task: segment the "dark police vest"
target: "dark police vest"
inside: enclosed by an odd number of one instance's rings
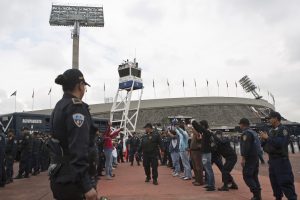
[[[276,129],[272,128],[269,132],[269,137],[267,141],[265,143],[263,147],[264,151],[268,153],[270,159],[281,158],[288,158],[288,153],[289,137],[289,133],[287,129],[283,126],[280,124]]]

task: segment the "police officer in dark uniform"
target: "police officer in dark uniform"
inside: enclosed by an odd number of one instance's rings
[[[30,169],[31,165],[32,147],[32,138],[27,127],[23,127],[22,132],[23,135],[22,140],[20,143],[20,149],[21,153],[20,157],[19,170],[18,174],[15,178],[15,179],[19,179],[23,178],[23,174],[25,173],[24,178],[29,178]]]
[[[32,175],[34,176],[38,174],[40,169],[39,166],[40,162],[39,161],[39,156],[41,148],[42,142],[41,144],[41,140],[38,138],[38,134],[39,133],[35,132],[33,134],[32,144],[33,142],[32,153],[32,167],[33,171]]]
[[[14,133],[11,131],[9,131],[8,134],[8,138],[5,151],[6,163],[6,179],[7,179],[6,183],[8,184],[12,182],[13,182],[13,166],[16,155],[17,149],[17,142],[14,137]]]
[[[96,144],[98,149],[98,154],[99,158],[98,156],[97,171],[97,175],[100,176],[105,176],[102,174],[105,162],[105,158],[103,146],[104,142],[103,135],[104,134],[99,132],[97,133],[98,135],[96,140]]]
[[[128,143],[129,145],[129,159],[131,163],[131,166],[133,166],[134,159],[135,157],[138,165],[139,166],[140,166],[140,162],[139,157],[137,154],[140,143],[140,139],[137,137],[135,132],[134,132]]]
[[[86,90],[86,85],[90,86],[85,81],[82,73],[77,69],[69,69],[55,79],[55,83],[62,85],[64,93],[63,97],[56,105],[51,116],[51,124],[52,138],[49,143],[51,162],[49,169],[51,190],[52,190],[54,198],[58,200],[83,200],[81,199],[93,200],[97,200],[97,193],[92,184],[89,174],[89,156],[88,158],[90,139],[90,133],[92,125],[92,120],[89,111],[89,107],[82,100]]]
[[[229,191],[229,189],[238,189],[238,187],[230,173],[234,167],[237,161],[237,155],[233,148],[231,147],[229,139],[223,136],[223,132],[221,131],[217,131],[216,133],[212,135],[216,144],[216,150],[225,160],[225,162],[222,169],[222,180],[224,185],[222,187],[217,190],[222,191]],[[231,185],[229,188],[229,183],[231,183]]]
[[[259,169],[259,165],[258,150],[256,142],[257,133],[252,130],[249,128],[250,124],[249,120],[245,118],[242,118],[239,123],[240,127],[243,132],[241,138],[241,150],[243,173],[243,178],[246,184],[250,189],[250,190],[253,194],[253,198],[250,200],[261,200],[261,189],[260,184],[258,178]]]
[[[4,133],[3,132],[1,122],[0,124],[0,187],[4,187],[6,183],[6,179],[5,166],[5,151],[6,141],[6,137]]]
[[[163,144],[160,136],[157,132],[153,131],[153,127],[151,123],[147,123],[144,128],[146,133],[141,139],[140,151],[143,153],[143,162],[144,170],[146,175],[146,179],[145,182],[149,182],[151,179],[151,174],[150,170],[152,167],[152,173],[153,183],[154,185],[158,185],[158,180],[157,182],[158,174],[158,160],[159,146],[162,151],[163,149]]]
[[[260,132],[260,136],[264,143],[262,143],[264,151],[268,153],[269,157],[269,176],[271,184],[273,190],[273,194],[276,200],[282,200],[283,194],[290,200],[297,200],[297,195],[295,191],[294,181],[294,177],[288,154],[289,137],[289,133],[286,127],[281,124],[281,115],[277,112],[271,112],[269,116],[272,127],[269,132],[269,136],[266,132]]]
[[[170,167],[172,166],[172,162],[171,155],[169,151],[169,146],[171,142],[172,139],[171,138],[168,134],[167,136],[167,131],[165,130],[163,130],[162,137],[162,141],[164,145],[165,152],[164,152],[162,165],[168,165],[166,166]]]

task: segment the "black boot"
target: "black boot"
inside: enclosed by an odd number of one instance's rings
[[[146,182],[150,182],[151,178],[150,177],[146,177],[145,183]]]
[[[238,186],[237,185],[233,180],[232,183],[230,187],[229,188],[229,189],[238,190]]]
[[[220,188],[218,188],[218,191],[229,191],[228,185],[226,184],[225,184]]]
[[[19,174],[13,179],[22,179],[24,177],[20,174]]]
[[[253,195],[254,195],[252,199],[251,197],[251,200],[262,200],[261,197],[261,191],[257,192],[254,192]]]
[[[158,181],[155,179],[154,178],[153,183],[154,185],[158,185]]]

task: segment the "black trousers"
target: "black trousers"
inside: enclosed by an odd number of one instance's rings
[[[260,184],[258,179],[259,167],[259,161],[258,157],[254,158],[246,158],[245,163],[245,165],[243,169],[243,178],[246,184],[250,189],[250,190],[253,194],[258,193],[261,189]]]
[[[24,171],[26,176],[27,175],[30,173],[31,161],[31,155],[28,153],[29,154],[21,155],[21,157],[19,165],[19,175],[23,175]]]
[[[294,175],[292,169],[292,167],[288,158],[278,158],[276,159],[270,159],[269,162],[269,176],[273,192],[274,197],[280,199],[283,197],[283,193],[289,200],[295,200],[297,199],[297,195],[295,191],[294,180]]]
[[[62,183],[55,183],[53,180],[52,182],[51,180],[50,185],[53,195],[54,199],[59,200],[82,200],[84,199],[84,195],[82,190],[77,184],[73,183],[64,184]]]
[[[132,148],[134,149],[130,149],[129,159],[132,164],[133,164],[134,160],[134,156],[135,157],[137,162],[138,164],[140,160],[138,155],[135,153],[139,153],[137,152],[137,148]]]
[[[231,172],[235,165],[237,161],[237,157],[235,156],[231,156],[233,157],[225,158],[225,162],[223,166],[222,174],[222,178],[224,185],[228,185],[228,183],[233,182],[233,178],[230,173],[231,173]]]
[[[157,155],[151,155],[143,154],[143,164],[145,173],[148,179],[149,178],[150,180],[151,174],[151,167],[152,169],[152,176],[153,180],[157,180],[158,176],[158,160]]]

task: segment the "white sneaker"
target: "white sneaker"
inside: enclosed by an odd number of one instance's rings
[[[178,173],[174,173],[173,176],[174,177],[176,177],[180,175]]]
[[[190,180],[192,179],[188,177],[184,177],[186,178],[183,178],[183,180]]]

